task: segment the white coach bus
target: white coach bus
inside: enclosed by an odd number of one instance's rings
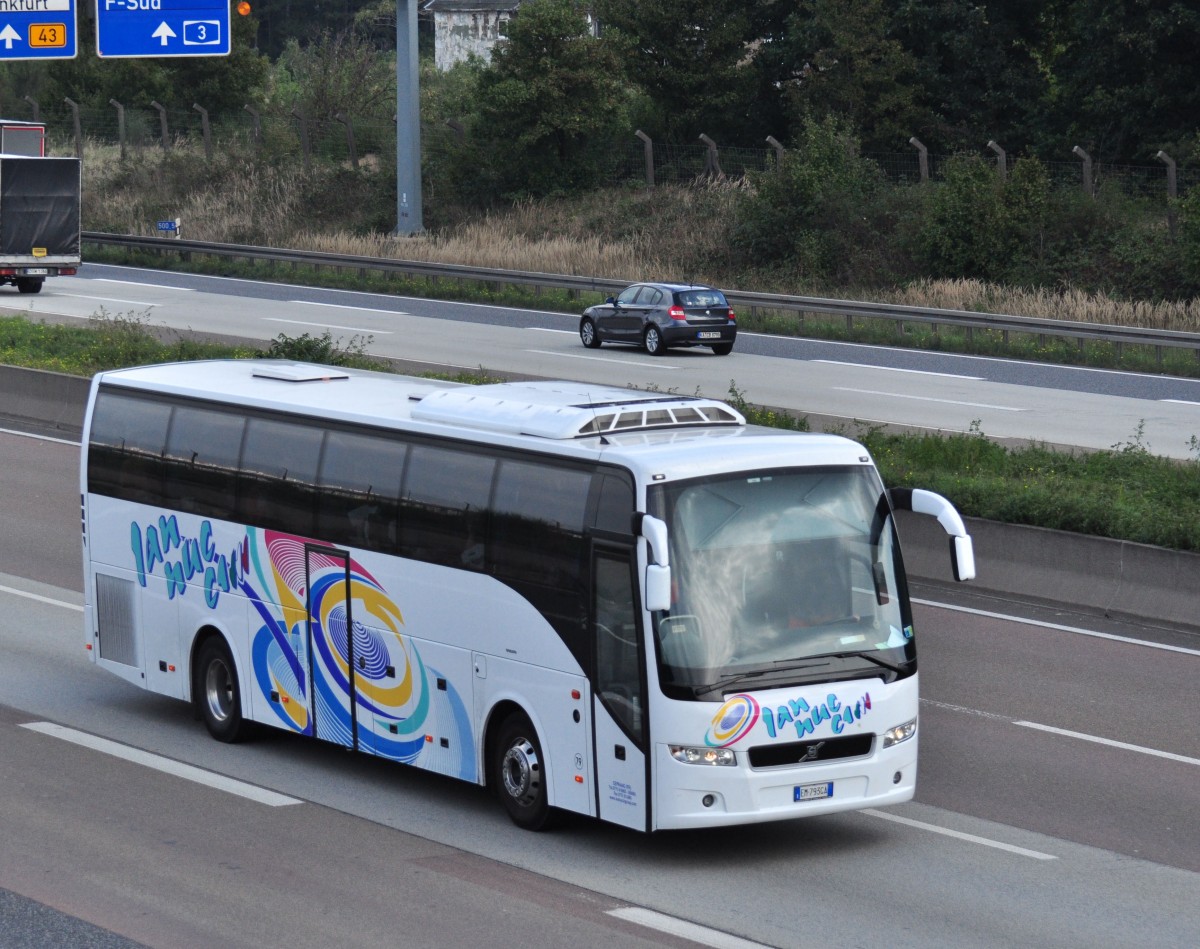
[[[86,415],[81,468],[86,644],[96,664],[147,690],[194,703],[213,737],[237,741],[250,723],[270,725],[494,788],[517,825],[540,829],[557,808],[647,831],[770,821],[901,802],[913,797],[917,769],[918,683],[912,616],[892,510],[902,507],[936,516],[948,533],[955,577],[974,576],[971,541],[954,507],[930,491],[886,491],[865,449],[846,438],[757,428],[720,401],[560,381],[472,386],[271,360],[233,360],[152,366],[100,373],[94,378]]]

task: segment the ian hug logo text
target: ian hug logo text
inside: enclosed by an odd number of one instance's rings
[[[800,738],[815,734],[826,722],[832,735],[840,735],[847,726],[861,720],[872,708],[870,693],[866,693],[852,704],[844,703],[835,693],[829,693],[824,702],[813,704],[802,698],[791,699],[779,706],[760,706],[755,698],[746,694],[732,695],[717,712],[705,737],[706,744],[711,747],[726,747],[734,744],[751,732],[760,720],[771,740],[786,733],[789,725],[795,728],[796,736]]]

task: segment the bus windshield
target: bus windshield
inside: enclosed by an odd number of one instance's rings
[[[710,477],[653,488],[650,511],[667,522],[671,541],[672,607],[653,617],[661,687],[670,697],[711,699],[714,694],[808,682],[879,676],[889,681],[912,674],[916,669],[910,608],[890,507],[873,468],[847,467],[763,471]]]

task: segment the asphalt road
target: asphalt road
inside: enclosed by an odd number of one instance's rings
[[[715,357],[707,350],[673,350],[658,360],[628,346],[586,351],[576,336],[578,313],[553,313],[87,264],[78,278],[55,278],[35,298],[0,289],[0,310],[48,320],[86,320],[100,313],[140,319],[151,325],[266,341],[279,336],[319,335],[327,330],[344,344],[369,340],[368,351],[428,367],[474,370],[482,368],[550,378],[558,377],[726,397],[732,386],[751,403],[786,408],[812,416],[845,420],[845,431],[854,434],[857,422],[980,432],[992,437],[1098,449],[1135,444],[1169,457],[1196,457],[1200,426],[1200,380],[1101,371],[1013,361],[743,334],[731,356]]]
[[[982,602],[963,590],[916,589],[922,672],[921,776],[915,804],[768,826],[643,836],[579,818],[550,835],[519,832],[483,790],[274,732],[239,747],[212,742],[184,704],[148,695],[93,667],[85,657],[80,623],[77,446],[0,432],[0,828],[0,933],[24,933],[30,945],[57,945],[62,931],[150,945],[520,945],[743,945],[730,937],[770,946],[1179,946],[1193,944],[1200,922],[1200,708],[1195,701],[1200,643],[1168,646],[1156,630],[1051,617],[1017,603]],[[46,722],[266,789],[298,803],[276,806],[69,741]],[[686,939],[643,926],[646,911],[704,927]]]

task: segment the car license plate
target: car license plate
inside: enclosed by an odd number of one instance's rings
[[[711,331],[705,331],[697,333],[698,339],[719,339],[721,335],[719,332]]]
[[[794,788],[794,801],[815,800],[829,798],[833,796],[833,782],[825,782],[796,786]]]
[[[37,275],[48,275],[48,268],[23,268],[22,274],[32,276]]]

